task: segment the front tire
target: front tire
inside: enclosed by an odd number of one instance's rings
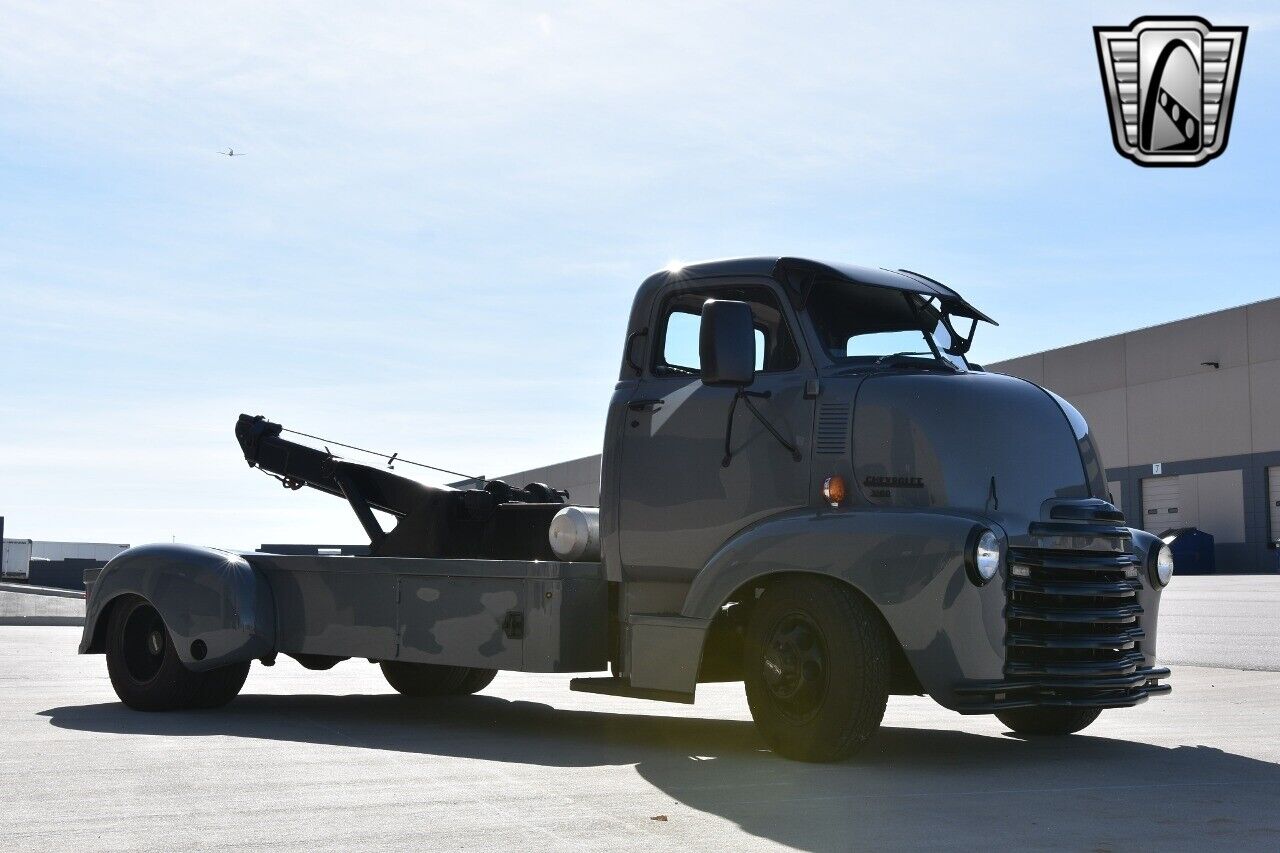
[[[498,670],[397,661],[381,661],[380,666],[385,677],[391,687],[403,695],[416,698],[448,696],[471,695],[485,688],[496,676]]]
[[[178,657],[169,632],[157,610],[144,598],[133,594],[114,602],[108,623],[106,649],[108,672],[117,696],[128,707],[142,711],[163,711],[193,708],[213,708],[226,704],[238,694],[249,672],[250,662],[238,663],[203,672],[190,671]]]
[[[1045,707],[1041,708],[1024,708],[998,712],[994,715],[1015,733],[1034,736],[1063,736],[1079,732],[1096,720],[1101,713],[1101,709],[1089,709]]]
[[[744,679],[750,711],[765,742],[777,753],[800,761],[823,762],[844,759],[864,745],[879,727],[886,706],[889,685],[891,640],[879,614],[850,588],[833,580],[808,577],[780,581],[767,588],[755,605],[747,626],[744,648]]]

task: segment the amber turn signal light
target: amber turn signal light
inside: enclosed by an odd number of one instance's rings
[[[829,505],[834,507],[842,504],[846,497],[846,488],[844,478],[838,475],[834,475],[824,479],[822,487],[822,497]]]

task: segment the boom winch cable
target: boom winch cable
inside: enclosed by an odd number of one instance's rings
[[[407,459],[394,452],[390,455],[294,430],[281,427],[281,431],[314,440],[326,445],[330,444],[381,458],[387,460],[387,468],[394,468],[393,463],[398,462],[416,466],[466,479],[482,482],[487,479],[483,476],[475,476]],[[325,446],[326,453],[329,447]]]

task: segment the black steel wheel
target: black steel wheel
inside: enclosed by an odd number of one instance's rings
[[[806,761],[834,761],[849,756],[869,740],[882,719],[888,695],[891,641],[880,615],[852,589],[831,579],[812,577],[782,579],[767,588],[755,604],[748,623],[744,647],[744,678],[751,714],[768,746],[783,756]]]
[[[167,631],[158,611],[147,603],[141,603],[129,609],[123,619],[121,642],[122,661],[125,674],[133,683],[143,685],[151,683],[161,671],[170,642]]]
[[[1096,720],[1102,709],[1076,708],[1033,707],[998,712],[994,715],[1015,733],[1034,736],[1063,736],[1079,732]]]
[[[763,648],[763,678],[770,700],[787,719],[799,723],[809,721],[820,711],[827,692],[830,670],[826,644],[821,631],[808,613],[801,611],[794,611],[783,616],[772,628]]]
[[[381,661],[380,666],[389,685],[403,695],[417,698],[466,695],[476,693],[488,685],[496,675],[497,670],[396,661]]]
[[[247,676],[250,664],[245,662],[200,672],[190,671],[179,659],[170,634],[159,612],[144,598],[129,594],[113,602],[107,629],[106,654],[108,671],[114,690],[123,703],[135,710],[154,711],[217,707],[227,703],[238,694]]]

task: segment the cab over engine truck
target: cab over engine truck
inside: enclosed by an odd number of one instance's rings
[[[105,653],[112,683],[125,704],[144,711],[218,706],[237,695],[252,662],[285,654],[316,670],[353,657],[378,663],[393,688],[413,698],[480,691],[499,670],[612,674],[574,678],[571,690],[692,703],[699,682],[743,680],[753,719],[771,749],[799,760],[838,760],[863,745],[879,726],[889,693],[926,694],[961,714],[994,714],[1017,733],[1068,734],[1086,727],[1103,709],[1129,707],[1169,690],[1155,657],[1159,597],[1173,570],[1171,553],[1154,535],[1128,527],[1107,493],[1104,469],[1084,418],[1065,400],[1030,382],[986,372],[966,359],[978,322],[993,322],[951,289],[921,274],[776,257],[714,261],[660,272],[645,280],[635,297],[607,422],[599,509],[566,505],[565,494],[545,485],[436,488],[284,438],[280,424],[242,414],[235,431],[247,461],[293,488],[312,487],[348,501],[371,540],[368,557],[276,555],[163,544],[132,548],[88,576],[88,604],[81,653]],[[385,532],[374,509],[397,518]]]

